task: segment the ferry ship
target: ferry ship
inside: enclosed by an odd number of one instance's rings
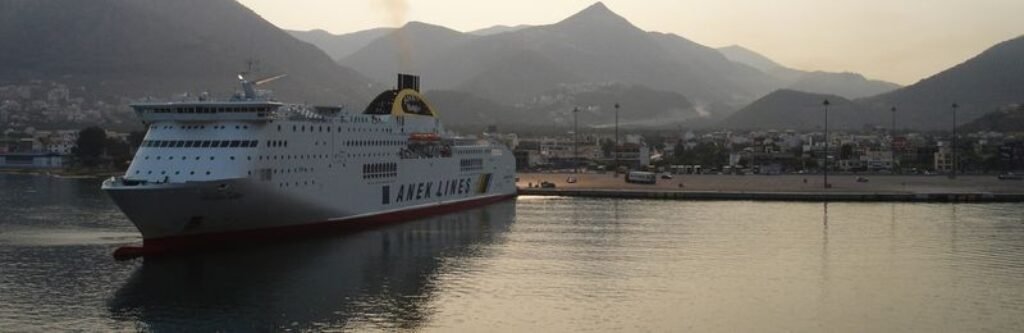
[[[419,93],[419,76],[399,74],[397,88],[380,93],[360,114],[343,108],[280,103],[272,99],[267,91],[257,90],[258,83],[239,76],[243,89],[229,100],[216,101],[203,97],[187,101],[132,104],[133,109],[149,130],[124,176],[104,180],[102,187],[143,235],[143,246],[134,251],[153,253],[219,244],[272,239],[292,234],[317,232],[327,229],[399,221],[475,207],[510,198],[516,194],[514,156],[506,146],[486,137],[481,139],[458,137],[445,130],[435,110]]]

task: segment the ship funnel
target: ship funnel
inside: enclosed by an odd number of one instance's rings
[[[407,74],[398,73],[398,90],[411,89],[417,92],[420,92],[420,80],[419,76]]]

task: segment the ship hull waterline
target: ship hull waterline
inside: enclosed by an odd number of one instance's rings
[[[392,224],[409,222],[419,219],[487,206],[495,203],[516,199],[517,193],[468,198],[463,200],[407,208],[398,210],[340,219],[327,220],[283,226],[182,235],[154,238],[144,238],[142,245],[127,245],[119,247],[113,254],[116,260],[124,260],[142,257],[150,257],[223,248],[249,246],[281,241],[296,240],[305,237],[340,234],[360,231]]]

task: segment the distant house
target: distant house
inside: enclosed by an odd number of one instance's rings
[[[954,167],[953,154],[952,150],[949,145],[945,142],[939,142],[937,151],[934,152],[933,158],[934,166],[934,170],[938,172],[950,172]]]

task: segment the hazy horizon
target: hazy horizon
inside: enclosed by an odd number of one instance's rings
[[[786,66],[798,69],[861,73],[867,77],[908,85],[965,61],[995,44],[1024,34],[1024,21],[1017,15],[1024,11],[1024,2],[1008,0],[961,1],[957,0],[921,0],[891,1],[877,0],[826,2],[811,0],[786,0],[769,3],[752,0],[736,0],[715,2],[654,0],[641,3],[621,0],[601,1],[612,10],[644,30],[674,33],[710,47],[721,47],[735,44],[754,50]],[[457,0],[386,0],[338,3],[330,0],[298,0],[285,3],[271,0],[238,0],[243,4],[281,28],[295,30],[321,29],[338,35],[374,28],[400,26],[412,20],[440,25],[466,32],[498,25],[540,25],[554,23],[597,2],[593,0],[569,0],[552,3],[536,0],[494,3]],[[843,13],[831,15],[817,13]]]

